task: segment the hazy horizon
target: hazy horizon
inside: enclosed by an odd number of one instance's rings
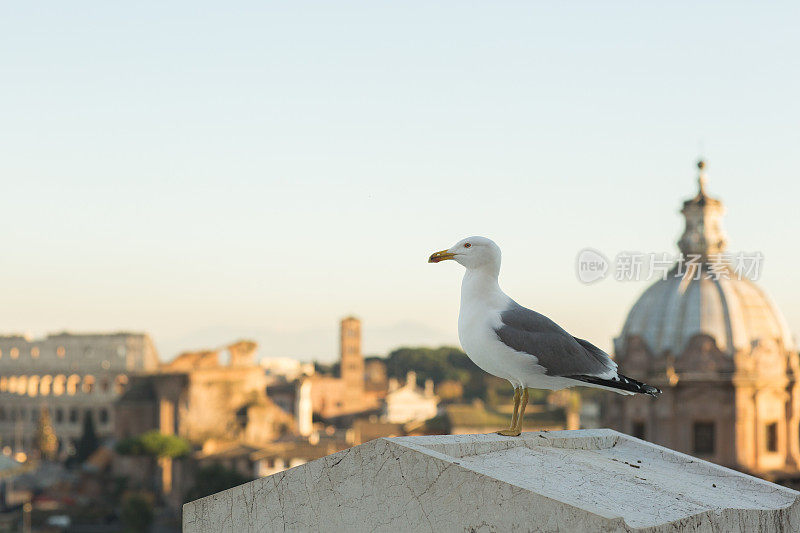
[[[0,7],[2,125],[0,129],[0,224],[5,228],[0,333],[135,330],[151,333],[164,361],[185,350],[221,345],[243,336],[261,343],[260,355],[334,360],[339,318],[352,313],[364,321],[364,353],[381,354],[402,344],[455,344],[461,270],[457,264],[427,265],[428,255],[474,233],[494,238],[503,250],[502,288],[520,303],[549,315],[572,333],[609,349],[635,299],[649,283],[610,280],[584,286],[575,276],[574,260],[581,249],[592,246],[610,257],[627,250],[674,253],[683,227],[680,202],[696,193],[696,158],[708,160],[709,193],[724,200],[730,251],[760,251],[766,259],[759,284],[770,293],[795,333],[800,329],[800,291],[793,275],[800,253],[790,244],[800,228],[796,205],[800,194],[800,65],[797,3],[676,4],[657,6],[634,3],[555,5],[506,2],[487,4],[329,3],[185,2],[128,5],[42,3]]]

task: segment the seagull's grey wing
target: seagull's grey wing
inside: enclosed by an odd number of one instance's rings
[[[585,340],[575,338],[546,316],[521,306],[512,300],[511,305],[501,313],[501,325],[495,331],[500,341],[515,350],[535,356],[538,360],[538,364],[545,368],[546,374],[552,376],[594,376],[606,378],[615,377],[617,365],[606,353]]]

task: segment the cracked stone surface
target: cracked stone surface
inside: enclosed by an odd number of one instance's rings
[[[382,438],[184,505],[183,532],[340,531],[625,531],[669,532],[684,531],[800,531],[800,493],[795,491],[609,430],[529,432],[519,437],[504,437],[495,434]]]

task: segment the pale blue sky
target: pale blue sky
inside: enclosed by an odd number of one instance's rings
[[[493,237],[505,251],[501,285],[521,303],[550,315],[575,333],[607,348],[644,283],[605,282],[585,287],[574,278],[574,258],[587,245],[613,256],[621,250],[673,251],[682,227],[679,202],[695,192],[694,160],[701,150],[709,161],[709,189],[728,204],[726,223],[732,250],[762,250],[766,259],[762,282],[783,310],[793,331],[800,330],[800,289],[796,281],[800,155],[800,6],[796,3],[505,2],[190,2],[68,2],[5,3],[0,9],[0,219],[3,238],[0,320],[1,331],[138,329],[152,333],[165,359],[182,349],[223,343],[243,334],[261,341],[263,355],[334,358],[337,318],[352,312],[365,320],[366,351],[380,353],[400,343],[455,342],[460,266],[426,264],[427,255],[473,233]]]

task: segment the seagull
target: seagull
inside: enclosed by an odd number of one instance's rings
[[[618,373],[616,364],[609,355],[589,342],[571,335],[548,317],[518,304],[501,290],[498,281],[502,253],[496,243],[486,237],[474,236],[460,241],[450,248],[433,253],[429,258],[429,264],[452,259],[466,268],[461,288],[461,299],[458,323],[458,334],[461,345],[472,361],[485,372],[509,381],[514,389],[514,408],[510,428],[496,432],[505,436],[520,436],[522,429],[522,422],[528,399],[528,388],[555,390],[576,386],[584,386],[608,390],[625,395],[644,394],[656,397],[662,391]]]

